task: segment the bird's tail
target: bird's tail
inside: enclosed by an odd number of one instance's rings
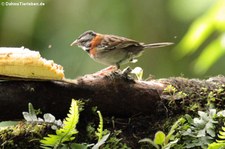
[[[157,43],[147,44],[143,45],[145,49],[146,48],[156,48],[168,46],[173,44],[175,43],[169,42],[164,42],[162,43]]]

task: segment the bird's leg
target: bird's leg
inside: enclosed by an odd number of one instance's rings
[[[127,67],[124,69],[123,69],[122,73],[124,76],[128,76],[131,72],[132,70],[129,66]]]

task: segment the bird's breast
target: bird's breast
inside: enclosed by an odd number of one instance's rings
[[[94,57],[96,55],[96,51],[99,46],[100,45],[103,38],[104,37],[100,35],[96,35],[92,40],[91,42],[90,55],[90,56]]]

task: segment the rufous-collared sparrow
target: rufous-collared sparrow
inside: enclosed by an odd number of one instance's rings
[[[71,45],[71,46],[76,45],[81,48],[88,53],[91,58],[100,63],[108,65],[113,65],[117,66],[118,69],[122,63],[123,64],[130,62],[134,62],[138,60],[135,59],[140,56],[145,48],[155,48],[167,46],[168,46],[174,43],[168,42],[158,43],[146,44],[130,39],[118,36],[97,33],[93,31],[86,31],[77,38]]]

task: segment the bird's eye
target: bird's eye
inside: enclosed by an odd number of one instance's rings
[[[95,36],[96,34],[96,33],[92,31],[89,33],[91,36]]]

